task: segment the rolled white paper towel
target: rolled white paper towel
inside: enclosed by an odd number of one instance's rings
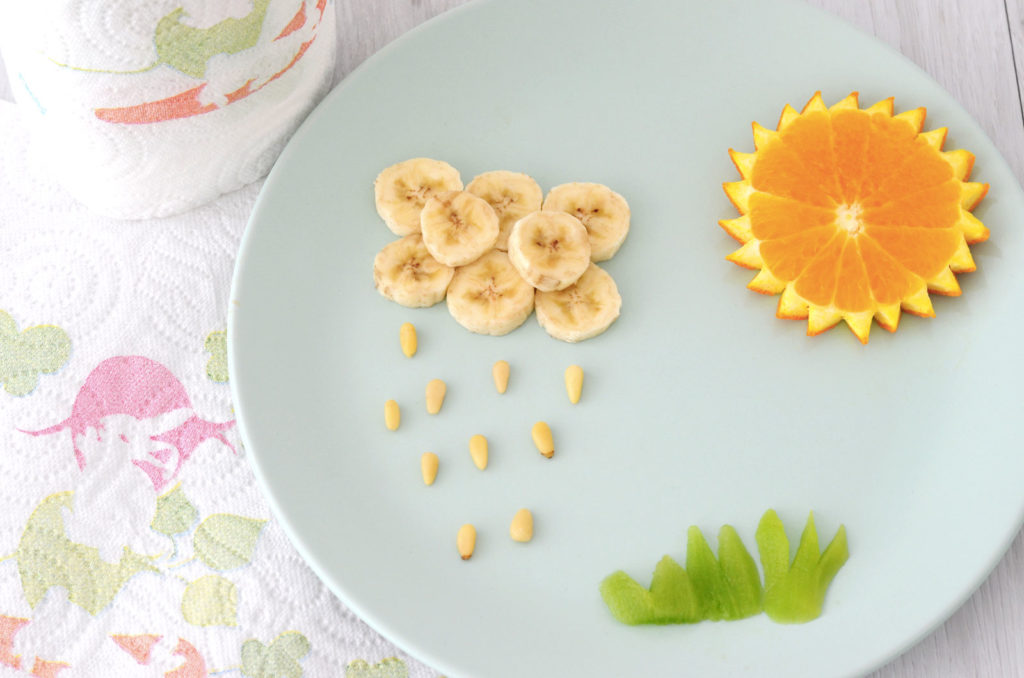
[[[0,46],[14,95],[32,124],[33,152],[41,153],[54,175],[77,199],[98,213],[121,218],[152,218],[185,211],[260,178],[268,171],[290,135],[330,86],[336,50],[334,0],[33,0],[29,2],[0,2]]]

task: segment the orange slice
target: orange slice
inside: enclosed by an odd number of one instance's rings
[[[976,270],[968,245],[986,240],[990,232],[971,212],[988,191],[988,184],[968,181],[975,157],[966,150],[943,151],[946,128],[922,132],[926,109],[920,108],[894,115],[891,97],[861,110],[856,91],[829,108],[818,92],[800,112],[787,105],[774,132],[754,123],[754,153],[729,152],[742,178],[722,186],[742,216],[718,223],[743,246],[726,257],[738,265],[760,270],[747,287],[763,294],[780,294],[777,317],[808,320],[808,335],[816,335],[844,320],[862,343],[867,343],[873,319],[890,332],[897,329],[901,311],[927,317],[935,316],[928,293],[957,296],[961,292],[954,274]]]

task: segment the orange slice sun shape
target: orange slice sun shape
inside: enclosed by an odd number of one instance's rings
[[[778,318],[808,319],[808,335],[817,335],[844,320],[861,342],[866,344],[873,319],[890,332],[896,330],[902,309],[918,316],[935,317],[928,292],[957,296],[961,292],[954,274],[976,270],[968,245],[988,239],[988,229],[970,213],[988,191],[988,184],[968,182],[975,156],[965,150],[942,151],[947,128],[922,132],[926,109],[920,108],[893,116],[893,98],[859,109],[856,92],[827,108],[818,92],[799,113],[787,104],[775,132],[753,123],[755,153],[729,152],[743,180],[724,184],[725,193],[743,216],[719,224],[743,245],[726,259],[759,272],[747,286],[756,292],[781,295],[777,311]]]

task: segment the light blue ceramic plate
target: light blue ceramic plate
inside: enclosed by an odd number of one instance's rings
[[[1020,359],[1024,195],[994,147],[958,104],[908,61],[855,30],[801,3],[754,1],[491,0],[452,11],[382,50],[335,90],[297,133],[271,173],[246,233],[235,276],[228,342],[233,391],[246,448],[277,515],[310,565],[350,607],[398,645],[450,676],[483,678],[537,676],[837,676],[865,673],[911,645],[958,608],[996,563],[1021,524]],[[829,103],[857,89],[866,103],[896,94],[898,110],[927,105],[928,127],[949,126],[949,145],[976,151],[975,177],[993,187],[977,214],[991,227],[992,239],[974,248],[978,272],[962,276],[963,297],[935,300],[937,319],[904,318],[896,335],[875,329],[866,348],[842,326],[818,338],[805,337],[805,323],[774,318],[776,300],[744,289],[752,274],[723,260],[736,245],[715,223],[734,214],[720,183],[737,178],[725,149],[751,150],[750,121],[773,125],[786,102],[801,106],[819,88]],[[545,188],[574,179],[606,183],[627,197],[634,213],[631,236],[608,266],[624,299],[622,317],[606,334],[578,346],[550,339],[533,320],[505,338],[474,336],[455,324],[444,307],[409,310],[383,299],[372,287],[372,256],[393,237],[373,210],[372,181],[381,168],[415,155],[445,159],[469,178],[491,168],[528,172]],[[756,522],[767,507],[775,507],[796,536],[809,509],[815,510],[823,540],[845,522],[853,555],[832,586],[822,618],[799,627],[773,624],[763,615],[740,622],[630,629],[613,622],[597,593],[601,578],[620,567],[645,582],[663,553],[684,559],[686,526],[696,524],[710,534],[731,522],[752,548]],[[528,431],[538,418],[551,422],[559,451],[550,462],[533,450]],[[508,539],[509,520],[520,506],[533,509],[537,535],[528,546]],[[573,362],[586,368],[585,399],[575,408],[565,398],[561,371]],[[448,400],[437,418],[424,413],[423,386],[434,376],[449,382]],[[467,521],[479,528],[477,552],[469,563],[456,556],[455,531]],[[491,465],[481,473],[470,462],[466,441],[477,432],[491,440]],[[406,320],[419,327],[420,352],[410,361],[399,353],[398,328]],[[428,449],[442,457],[436,486],[422,486],[418,459]],[[496,395],[489,371],[498,358],[512,363],[509,393]],[[386,432],[381,410],[390,397],[404,408],[401,430]]]

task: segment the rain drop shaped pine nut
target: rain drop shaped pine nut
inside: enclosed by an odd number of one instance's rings
[[[421,457],[421,471],[424,484],[428,486],[433,484],[437,476],[439,464],[439,458],[435,453],[429,452],[425,452]]]
[[[429,414],[436,414],[440,411],[444,401],[446,393],[446,386],[445,382],[439,379],[433,379],[427,384],[425,393],[426,397],[426,407]]]
[[[507,391],[510,373],[510,368],[509,363],[503,360],[499,360],[494,365],[492,369],[492,374],[496,390],[499,394],[503,394]]]
[[[469,445],[469,449],[473,462],[479,470],[485,470],[488,464],[488,442],[485,436],[477,434],[470,438]]]
[[[582,368],[577,365],[572,365],[565,369],[565,384],[568,397],[572,404],[577,404],[580,400],[583,384],[584,373]]]
[[[411,358],[416,354],[418,345],[417,333],[415,327],[412,323],[406,322],[400,327],[400,343],[403,354],[407,357]]]
[[[532,539],[533,533],[533,515],[528,509],[522,508],[514,516],[510,525],[510,536],[514,541],[523,543],[528,542]]]
[[[393,400],[387,400],[385,404],[385,423],[387,430],[394,431],[399,428],[401,418],[399,405]]]
[[[459,529],[457,537],[457,546],[459,554],[463,560],[468,560],[473,554],[475,548],[476,536],[476,528],[471,524],[465,524]]]
[[[533,441],[539,452],[548,459],[552,458],[554,451],[554,446],[552,433],[547,423],[541,421],[534,424],[531,432]]]

